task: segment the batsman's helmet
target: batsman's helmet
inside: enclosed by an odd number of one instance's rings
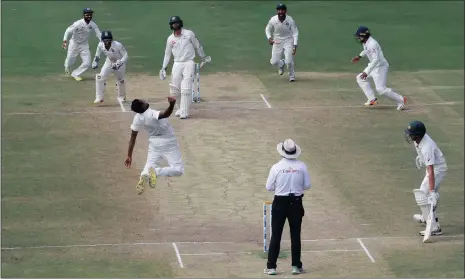
[[[279,4],[276,6],[276,10],[282,10],[280,9],[284,10],[287,10],[287,8],[285,4]]]
[[[90,8],[86,8],[83,10],[83,14],[85,14],[89,13],[93,14],[94,11]]]
[[[354,35],[359,43],[360,41],[360,43],[367,40],[371,35],[369,28],[365,26],[359,26],[357,30]]]
[[[405,137],[407,141],[407,142],[412,143],[410,142],[415,141],[418,139],[422,139],[426,133],[426,128],[423,122],[416,120],[411,122],[410,122],[408,126],[405,130]]]
[[[113,40],[112,32],[110,31],[103,31],[101,34],[101,41],[106,40]]]
[[[170,28],[173,30],[175,29],[171,26],[175,23],[179,23],[179,27],[182,28],[183,26],[183,22],[179,16],[172,16],[169,21]]]

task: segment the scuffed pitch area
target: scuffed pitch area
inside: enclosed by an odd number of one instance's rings
[[[279,158],[275,150],[277,143],[295,133],[301,123],[300,116],[292,112],[278,111],[266,108],[260,94],[269,95],[258,77],[229,74],[202,76],[202,95],[206,102],[192,105],[192,118],[183,121],[172,116],[171,121],[176,131],[185,163],[185,175],[178,178],[159,178],[156,189],[149,188],[140,198],[150,201],[153,217],[149,241],[174,242],[232,242],[208,244],[179,244],[180,253],[186,267],[178,270],[177,276],[183,277],[238,276],[254,277],[261,276],[266,260],[257,255],[263,250],[263,215],[262,211],[263,201],[272,199],[272,194],[266,192],[265,184],[269,169]],[[325,173],[318,166],[310,165],[313,182],[317,186],[304,197],[306,213],[303,223],[302,239],[356,237],[366,233],[354,216],[355,209],[344,205],[340,197],[336,195],[335,187]],[[377,259],[377,266],[365,267],[372,264],[357,242],[344,243],[330,242],[304,245],[309,252],[303,255],[304,265],[311,267],[314,276],[343,276],[349,274],[355,276],[374,276],[391,274],[384,266],[382,258]],[[158,93],[168,86],[152,77],[138,81],[137,97],[149,99],[157,109],[167,108],[166,95]],[[138,139],[134,160],[134,169],[131,176],[135,184],[146,159],[147,146],[146,137]],[[329,116],[322,112],[305,120],[305,125],[324,120]],[[125,114],[122,124],[125,137],[129,136],[129,127],[132,117]],[[286,225],[283,240],[289,240],[288,228]],[[289,242],[283,242],[283,249],[290,250]],[[278,264],[285,270],[289,263],[284,262]],[[312,151],[304,149],[304,153],[311,155]],[[336,270],[332,265],[339,266]],[[231,102],[218,102],[224,100]]]

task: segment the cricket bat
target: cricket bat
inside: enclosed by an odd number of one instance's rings
[[[424,243],[430,242],[432,229],[433,217],[433,205],[430,205],[430,211],[428,217],[426,221],[426,227],[424,236],[423,240],[423,244]]]

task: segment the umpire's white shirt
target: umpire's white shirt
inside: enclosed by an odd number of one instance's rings
[[[294,194],[296,196],[300,196],[307,190],[311,188],[310,176],[307,169],[306,164],[298,160],[293,160],[284,158],[271,167],[269,174],[266,185],[266,189],[269,191],[274,191],[276,196],[287,196],[290,194]]]

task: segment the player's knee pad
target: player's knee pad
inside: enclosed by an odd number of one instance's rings
[[[428,198],[427,194],[423,191],[419,189],[415,189],[413,190],[415,198],[418,206],[420,207],[422,214],[424,220],[427,220],[429,215],[430,207],[431,206],[428,202]]]
[[[270,64],[277,67],[279,66],[280,62],[281,59],[272,59],[274,58],[270,59]]]
[[[124,80],[122,79],[123,80],[118,80],[117,86],[118,90],[118,93],[119,97],[125,98],[126,96],[126,84]]]
[[[101,85],[105,85],[106,83],[106,79],[100,74],[96,74],[95,78],[96,82],[96,84]]]
[[[192,90],[193,80],[188,78],[184,78],[181,83],[181,94],[191,94],[192,92]]]

